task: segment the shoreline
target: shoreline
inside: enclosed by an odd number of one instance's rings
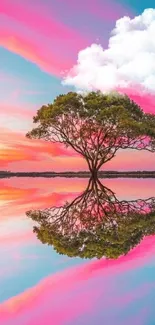
[[[91,174],[90,172],[6,172],[1,171],[0,174],[0,178],[22,177],[30,177],[34,178],[35,177],[46,177],[51,178],[58,177],[73,178],[77,177],[78,178],[90,178]],[[117,177],[124,178],[155,178],[155,171],[145,171],[127,172],[107,171],[102,171],[98,172],[98,177],[101,178],[119,178]]]

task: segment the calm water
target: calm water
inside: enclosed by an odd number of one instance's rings
[[[9,325],[96,325],[104,324],[114,325],[155,325],[155,319],[155,236],[152,231],[151,235],[145,236],[127,254],[114,259],[100,258],[85,259],[78,257],[69,257],[65,254],[60,255],[50,246],[41,242],[33,231],[36,222],[26,215],[26,211],[32,210],[51,211],[46,209],[64,207],[65,201],[69,204],[84,193],[88,183],[88,179],[76,179],[56,178],[52,179],[38,178],[14,178],[0,180],[0,301],[0,324]],[[130,213],[134,207],[134,212],[142,209],[137,200],[141,199],[144,214],[152,212],[153,207],[148,199],[155,197],[155,179],[106,179],[101,182],[117,196],[117,202],[129,202],[134,201],[130,207]],[[82,222],[76,221],[86,208],[83,204],[79,214],[79,200],[72,213],[76,219],[68,231],[79,230]],[[121,217],[125,210],[120,210],[123,206],[117,203]],[[86,201],[87,209],[92,211],[88,206],[89,196]],[[109,211],[109,200],[106,206],[106,211]],[[147,224],[139,225],[141,235],[141,228]],[[112,203],[110,209],[117,207]],[[109,194],[106,189],[104,198]],[[64,215],[68,223],[68,215]],[[82,196],[81,203],[85,204]],[[85,222],[85,228],[89,225]],[[60,223],[59,229],[63,227]],[[153,230],[153,221],[151,226]],[[90,203],[91,208],[93,203]]]

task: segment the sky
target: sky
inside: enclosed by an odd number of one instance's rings
[[[115,88],[124,91],[142,107],[145,112],[155,112],[155,106],[155,67],[154,62],[155,42],[153,37],[155,30],[155,12],[153,8],[154,4],[153,0],[143,1],[123,0],[81,0],[77,1],[67,0],[36,0],[32,1],[10,0],[0,0],[0,7],[0,135],[0,170],[25,171],[32,171],[53,170],[57,171],[70,170],[86,170],[87,166],[84,160],[71,150],[66,149],[58,144],[48,144],[44,142],[25,139],[25,134],[33,127],[32,118],[36,111],[44,104],[50,103],[57,95],[85,88],[89,90],[93,87],[103,91]],[[102,168],[109,170],[153,170],[155,163],[155,155],[147,152],[136,152],[127,150],[118,152],[117,156]],[[110,65],[104,64],[107,59]]]
[[[59,178],[51,180],[44,178],[36,178],[32,183],[28,177],[23,182],[20,178],[0,179],[0,254],[1,258],[0,279],[0,325],[34,325],[51,324],[51,319],[55,325],[88,325],[101,324],[122,325],[126,324],[141,325],[154,325],[154,318],[155,280],[154,276],[155,268],[155,236],[148,236],[125,256],[121,256],[116,260],[97,259],[87,260],[76,258],[70,258],[64,255],[57,254],[51,246],[44,245],[38,240],[33,232],[34,223],[26,217],[25,212],[30,209],[42,209],[54,206],[64,205],[65,201],[71,202],[76,197],[85,190],[88,180],[75,178],[74,182],[70,179]],[[113,190],[119,200],[146,199],[152,196],[155,191],[155,179],[104,179],[104,185]]]

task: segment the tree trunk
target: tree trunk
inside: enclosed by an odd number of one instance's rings
[[[98,172],[104,163],[108,162],[110,160],[115,156],[115,151],[111,156],[106,158],[106,154],[104,158],[102,158],[99,160],[96,158],[95,162],[94,159],[91,159],[84,157],[86,160],[87,161],[89,170],[90,170],[92,180],[93,179],[97,179]]]
[[[96,178],[97,180],[97,175],[98,171],[95,167],[94,169],[90,170],[91,174],[91,178],[95,180]]]

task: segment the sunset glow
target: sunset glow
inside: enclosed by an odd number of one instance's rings
[[[155,109],[155,0],[32,0],[0,0],[0,325],[155,325],[155,142],[154,116]],[[150,171],[154,173],[129,175],[99,174],[97,170],[122,172],[133,171]],[[32,174],[17,174],[17,172],[77,172],[90,170],[91,174],[86,173],[58,175]],[[111,97],[111,91],[130,97]],[[93,92],[90,96],[84,97],[87,92]],[[11,176],[3,171],[14,172]]]

